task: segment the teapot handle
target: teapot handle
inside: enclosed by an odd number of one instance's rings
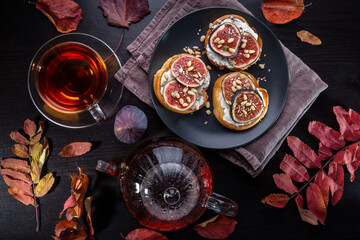
[[[124,169],[125,171],[127,167],[124,161],[123,161],[119,164],[117,164],[113,161],[106,162],[102,160],[98,160],[97,163],[96,170],[102,172],[107,173],[117,178],[121,178],[124,173]]]
[[[213,192],[209,197],[206,204],[206,207],[211,210],[217,213],[222,214],[226,216],[233,217],[237,215],[238,209],[238,204],[231,200],[219,194]]]

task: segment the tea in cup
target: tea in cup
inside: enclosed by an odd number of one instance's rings
[[[120,69],[120,63],[115,54],[112,55],[112,50],[105,43],[90,35],[77,33],[75,34],[67,34],[61,35],[47,42],[36,54],[30,66],[28,82],[30,95],[35,105],[41,113],[52,121],[60,125],[68,127],[85,127],[104,120],[111,115],[120,99],[123,87],[114,77],[115,73]]]

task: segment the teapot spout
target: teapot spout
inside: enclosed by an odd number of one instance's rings
[[[126,166],[124,162],[123,161],[119,164],[113,161],[106,162],[102,160],[98,160],[97,163],[96,169],[97,171],[107,173],[117,178],[121,178],[121,176],[122,176]]]

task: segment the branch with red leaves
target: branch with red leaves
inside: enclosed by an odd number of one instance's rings
[[[283,190],[288,194],[281,193],[271,194],[265,197],[261,202],[280,208],[284,208],[290,199],[295,198],[296,203],[302,220],[313,225],[318,225],[318,221],[324,224],[326,218],[330,192],[332,200],[331,203],[334,207],[342,197],[344,184],[344,165],[350,174],[350,182],[354,181],[355,177],[355,172],[359,165],[360,161],[360,115],[351,109],[347,112],[342,107],[336,106],[333,109],[340,128],[340,133],[320,122],[316,121],[310,122],[308,128],[309,133],[320,139],[318,154],[306,144],[296,137],[292,136],[287,137],[287,142],[293,153],[294,157],[290,155],[286,155],[280,164],[280,169],[285,173],[274,174],[273,178],[277,187]],[[317,169],[317,172],[310,178],[307,169]],[[304,201],[301,192],[305,190],[306,202],[308,209],[304,208]],[[305,184],[299,189],[292,181],[301,182]],[[326,163],[322,164],[323,160]],[[332,150],[336,151],[334,154]]]

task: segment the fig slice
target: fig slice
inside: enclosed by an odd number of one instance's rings
[[[241,35],[240,31],[237,26],[231,23],[224,23],[217,27],[212,33],[210,37],[209,42],[211,49],[216,53],[224,57],[229,58],[234,56],[237,54],[241,41]]]
[[[164,87],[163,95],[165,101],[170,107],[180,111],[185,111],[191,108],[192,107],[196,100],[196,93],[187,87],[181,84],[177,81],[176,80],[172,80],[167,83]]]
[[[264,109],[265,105],[263,98],[258,91],[249,89],[245,89],[247,90],[242,90],[238,92],[233,96],[232,100],[231,111],[231,115],[232,119],[236,122],[245,124],[250,123],[254,121],[259,118],[261,114]]]
[[[243,32],[241,37],[241,41],[239,49],[237,53],[234,57],[228,59],[229,64],[233,67],[235,68],[244,69],[253,64],[259,59],[261,53],[261,49],[259,44],[257,40],[249,33],[247,32]]]
[[[190,55],[183,55],[177,59],[172,63],[171,70],[173,75],[176,79],[178,81],[182,84],[188,87],[197,87],[203,84],[204,81],[208,72],[206,67],[204,63],[200,59]]]
[[[114,127],[114,131],[115,135],[121,142],[131,144],[135,143],[140,140],[140,139],[146,130],[148,125],[148,121],[146,116],[144,112],[135,106],[127,105],[122,108],[117,114],[115,120]]]
[[[241,90],[248,89],[256,89],[256,84],[255,84],[253,79],[248,75],[242,72],[234,72],[229,74],[223,79],[221,87],[222,88],[222,92],[225,102],[229,105],[231,105],[231,101],[234,94],[239,91]]]

